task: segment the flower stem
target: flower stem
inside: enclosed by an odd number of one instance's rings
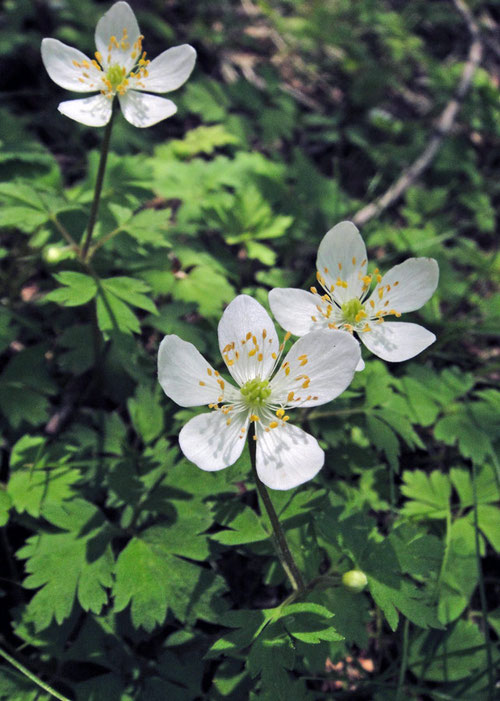
[[[110,119],[106,126],[101,148],[101,152],[100,159],[94,192],[94,196],[86,233],[84,241],[81,250],[81,257],[84,261],[87,256],[98,212],[101,194],[109,148],[110,140],[114,118],[115,110],[113,106]]]
[[[25,667],[1,648],[0,649],[0,656],[1,656],[32,681],[47,692],[60,701],[70,701],[67,697],[63,696],[57,692],[51,687],[37,677]]]
[[[275,510],[266,487],[262,482],[259,477],[256,470],[256,441],[254,440],[255,430],[254,426],[251,422],[248,437],[249,451],[252,469],[258,492],[265,507],[274,532],[274,540],[277,547],[278,554],[282,565],[294,590],[300,593],[305,590],[305,585],[301,574],[289,549],[285,534],[280,524],[278,516]]]

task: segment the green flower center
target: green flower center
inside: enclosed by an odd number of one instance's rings
[[[241,394],[248,405],[253,408],[256,407],[261,407],[271,395],[271,389],[267,380],[261,380],[256,378],[246,382],[240,389]]]
[[[349,301],[342,304],[341,309],[344,319],[345,323],[353,324],[357,323],[367,316],[364,310],[364,306],[357,297]]]
[[[109,82],[111,86],[113,91],[115,91],[125,78],[121,65],[115,64],[110,66],[106,74],[106,77]]]

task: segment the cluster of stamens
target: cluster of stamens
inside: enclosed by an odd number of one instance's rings
[[[373,278],[379,286],[382,278],[377,267],[372,274],[364,274],[364,270],[367,260],[363,259],[358,274],[358,278],[363,283],[360,297],[355,297],[345,302],[340,302],[336,295],[336,288],[348,289],[349,285],[347,280],[341,278],[342,270],[342,263],[338,263],[339,272],[336,282],[329,285],[321,272],[317,272],[316,277],[318,282],[323,288],[326,293],[320,294],[315,286],[310,288],[311,292],[319,297],[320,301],[316,306],[319,315],[311,315],[312,321],[325,323],[331,329],[342,329],[351,333],[372,331],[369,321],[374,321],[378,324],[383,323],[384,317],[389,315],[402,316],[398,311],[390,307],[390,300],[386,299],[383,303],[383,307],[376,310],[376,304],[373,299],[369,300],[369,308],[365,301],[369,293]],[[378,287],[377,293],[380,304],[390,292],[393,286],[388,284]],[[356,266],[356,258],[352,257],[352,265]],[[399,281],[395,281],[393,287],[399,286]],[[324,273],[329,274],[328,268],[324,268]]]
[[[216,401],[208,405],[211,409],[221,412],[226,417],[226,425],[230,426],[233,418],[231,414],[249,411],[249,421],[261,425],[263,430],[267,432],[284,425],[290,418],[286,413],[287,408],[297,407],[306,401],[317,400],[317,396],[310,395],[304,396],[296,395],[294,390],[289,391],[285,400],[278,403],[272,401],[273,389],[269,380],[265,379],[259,374],[245,381],[241,386],[237,398],[231,391],[229,397],[225,398],[225,383],[217,371],[207,368],[207,373],[210,378],[215,379],[221,391]],[[254,369],[253,361],[249,366],[248,358],[255,358],[259,364],[270,357],[273,362],[271,369],[266,369],[266,375],[270,377],[274,373],[279,362],[285,345],[291,334],[287,333],[277,352],[273,350],[273,339],[268,337],[267,332],[264,328],[260,334],[249,332],[239,342],[231,341],[222,350],[223,357],[228,367],[237,365],[242,372],[247,374]],[[284,378],[279,373],[284,373],[288,387],[293,383],[298,383],[297,390],[309,388],[311,378],[305,373],[297,374],[292,380],[288,379],[293,370],[289,361],[285,361],[276,375],[275,391]],[[308,364],[308,357],[305,353],[297,358],[296,364],[299,369]],[[240,440],[245,436],[246,429],[242,428],[239,436]],[[208,383],[204,380],[199,380],[200,387]],[[258,440],[255,433],[254,440]]]
[[[143,34],[133,44],[130,56],[135,62],[133,68],[129,71],[117,62],[113,63],[113,54],[114,50],[129,51],[131,47],[125,27],[120,40],[114,35],[110,36],[105,60],[99,51],[95,51],[95,59],[78,61],[73,60],[73,65],[83,71],[78,80],[92,89],[100,90],[101,94],[110,99],[116,94],[124,95],[130,87],[130,81],[133,80],[133,87],[146,87],[142,80],[148,76],[148,66],[150,62],[146,57],[146,52],[142,50]],[[100,72],[100,83],[93,82],[89,71],[93,67]]]

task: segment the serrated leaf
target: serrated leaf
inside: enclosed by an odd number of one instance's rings
[[[293,669],[295,658],[295,651],[289,636],[278,630],[278,637],[273,629],[267,628],[252,645],[248,658],[247,666],[252,677],[261,676],[261,687],[263,692],[270,695],[279,701],[287,701],[294,696],[291,688],[291,680],[286,670]]]
[[[430,632],[417,634],[410,643],[409,654],[409,666],[413,673],[420,679],[437,682],[446,682],[469,678],[474,674],[475,670],[480,670],[484,662],[484,639],[483,634],[474,622],[462,620],[452,627],[441,633]]]
[[[8,493],[2,488],[0,488],[0,527],[4,526],[7,522],[9,518],[9,511],[12,505],[12,500]]]
[[[208,155],[212,153],[218,148],[229,145],[238,144],[239,140],[235,135],[227,131],[224,125],[219,124],[208,126],[200,126],[187,132],[182,140],[172,140],[168,145],[173,154],[180,158],[189,158],[202,153]]]
[[[38,345],[19,351],[9,359],[0,376],[0,409],[12,427],[17,428],[23,421],[33,425],[40,424],[48,418],[49,403],[45,395],[55,394],[56,386],[47,371],[45,355],[48,346]]]
[[[114,593],[116,611],[123,611],[130,603],[132,621],[135,627],[142,627],[149,632],[164,622],[169,607],[179,620],[187,621],[196,603],[196,616],[208,620],[217,617],[217,611],[220,607],[224,608],[224,602],[215,598],[217,589],[220,585],[219,581],[211,572],[178,557],[173,554],[168,529],[158,526],[149,529],[131,540],[120,554],[116,563]]]
[[[70,271],[66,271],[54,275],[55,279],[65,286],[49,292],[45,295],[44,300],[58,303],[64,306],[81,306],[91,300],[96,294],[98,289],[95,280],[91,277],[81,273]]]
[[[146,385],[139,385],[136,390],[134,397],[130,397],[127,402],[127,406],[133,426],[145,443],[149,443],[159,436],[164,428],[164,417],[162,408],[159,402],[159,392]]]
[[[106,588],[111,586],[113,561],[109,538],[102,530],[104,522],[96,508],[82,500],[76,500],[68,505],[68,509],[79,509],[79,517],[87,516],[89,527],[85,532],[77,531],[58,533],[41,533],[28,539],[25,546],[18,552],[18,558],[27,559],[26,568],[28,575],[24,582],[25,588],[32,589],[41,587],[28,604],[26,612],[27,620],[32,621],[37,632],[47,628],[53,619],[60,625],[70,614],[76,597],[84,610],[91,611],[98,614],[107,600]],[[71,523],[75,526],[75,519],[71,519]]]
[[[479,504],[477,508],[477,517],[479,530],[486,538],[497,553],[500,552],[500,510],[498,506],[494,505]],[[474,515],[472,511],[469,516],[470,521],[474,524]]]
[[[451,487],[450,480],[447,476],[436,470],[429,475],[420,470],[404,471],[402,476],[404,483],[400,490],[409,499],[402,508],[402,513],[409,517],[416,516],[441,519],[446,518],[450,508]]]
[[[212,534],[211,539],[225,545],[232,545],[256,542],[268,539],[270,534],[264,528],[260,520],[254,510],[247,507],[226,524],[231,529]]]
[[[149,286],[141,280],[123,276],[118,276],[112,278],[102,279],[101,283],[104,288],[120,299],[124,300],[128,304],[145,310],[156,315],[157,312],[155,304],[144,293],[150,290]]]
[[[439,620],[445,624],[455,620],[463,611],[468,604],[471,596],[477,584],[478,574],[476,556],[475,531],[473,526],[468,518],[461,518],[454,521],[450,531],[447,557],[440,581],[438,609]]]
[[[208,267],[204,266],[197,266],[190,271],[186,276],[177,281],[172,290],[173,296],[177,299],[187,302],[195,302],[203,316],[219,318],[224,303],[228,303],[234,298],[235,294],[234,288],[230,284],[222,275]]]
[[[399,442],[395,433],[387,424],[371,414],[365,416],[369,436],[378,450],[383,451],[393,470],[397,471],[399,467],[399,455],[400,451]]]

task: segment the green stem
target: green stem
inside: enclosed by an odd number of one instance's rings
[[[274,532],[274,537],[281,563],[287,575],[294,590],[300,593],[305,590],[305,585],[301,574],[295,562],[288,545],[285,534],[279,522],[279,520],[266,487],[262,482],[259,477],[256,470],[256,453],[255,428],[251,422],[248,434],[248,439],[249,451],[252,469],[258,492],[265,507]]]
[[[482,613],[484,628],[485,646],[488,676],[488,701],[493,701],[495,686],[495,681],[493,671],[494,668],[489,631],[488,611],[486,594],[481,563],[478,515],[477,489],[476,480],[476,468],[475,461],[472,461],[472,485],[473,489],[475,545],[479,585],[479,590]]]
[[[102,144],[99,166],[95,185],[94,196],[86,234],[81,250],[81,256],[84,261],[86,259],[98,213],[101,194],[109,148],[110,140],[114,118],[115,108],[113,107],[110,119],[106,126]]]
[[[396,701],[400,701],[403,697],[403,688],[405,680],[407,668],[408,660],[409,627],[409,620],[405,619],[403,627],[403,646],[401,663],[399,671],[399,675],[396,696]]]
[[[44,690],[60,701],[70,701],[67,697],[63,696],[37,677],[25,667],[1,648],[0,649],[0,656],[1,656],[32,681]]]
[[[72,249],[78,254],[79,252],[79,247],[78,245],[67,230],[59,221],[56,215],[52,215],[51,220],[55,226]]]
[[[93,245],[90,249],[90,257],[92,257],[98,249],[124,230],[121,225],[110,232],[103,236],[98,239]]]
[[[358,414],[366,414],[371,413],[365,409],[361,407],[351,408],[341,409],[337,410],[313,411],[307,415],[307,419],[312,420],[319,418],[325,418],[337,416],[348,416]]]

